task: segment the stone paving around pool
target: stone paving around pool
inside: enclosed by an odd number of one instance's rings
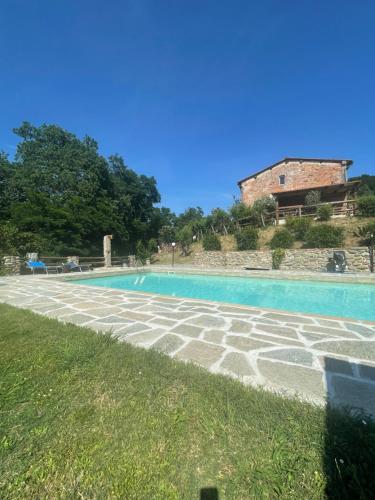
[[[78,325],[86,326],[99,332],[109,332],[118,339],[140,347],[157,349],[178,360],[192,361],[214,373],[219,373],[240,379],[243,383],[262,387],[288,395],[295,395],[322,405],[328,399],[333,403],[363,409],[375,416],[375,323],[331,319],[315,316],[209,302],[200,300],[183,299],[82,285],[53,278],[22,276],[3,278],[0,288],[0,302],[28,309],[42,315]]]

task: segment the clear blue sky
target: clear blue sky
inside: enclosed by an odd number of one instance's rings
[[[178,212],[189,206],[201,205],[206,211],[217,206],[227,207],[238,193],[236,181],[286,156],[353,158],[352,175],[375,172],[375,4],[373,0],[261,0],[1,0],[0,29],[1,79],[0,148],[12,154],[17,140],[10,130],[25,120],[35,124],[56,123],[82,136],[86,133],[98,140],[102,154],[120,153],[134,170],[157,177],[163,204]]]

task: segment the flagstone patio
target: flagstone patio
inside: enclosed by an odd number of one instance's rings
[[[0,289],[0,302],[28,309],[45,316],[91,328],[99,332],[109,332],[118,339],[145,348],[154,348],[179,360],[195,362],[214,373],[219,373],[238,378],[245,383],[290,395],[296,395],[319,404],[324,404],[327,399],[334,403],[363,409],[375,416],[375,323],[333,319],[304,314],[286,313],[264,309],[223,304],[200,300],[183,299],[82,285],[52,277],[36,276],[3,277]]]

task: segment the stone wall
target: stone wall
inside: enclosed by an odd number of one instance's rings
[[[339,184],[345,182],[345,174],[346,166],[345,162],[328,160],[324,161],[308,161],[283,161],[277,164],[273,167],[255,176],[245,180],[241,184],[241,189],[242,201],[248,205],[252,205],[256,199],[269,194],[300,189],[312,189],[316,187],[335,184]],[[285,176],[285,184],[280,185],[279,178],[280,174]]]
[[[272,259],[271,252],[267,250],[262,251],[235,251],[227,252],[217,251],[197,252],[194,256],[194,265],[201,265],[207,267],[222,267],[241,268],[245,267],[268,268],[272,267]]]
[[[197,252],[194,257],[194,265],[209,267],[217,267],[240,268],[248,267],[259,268],[272,268],[272,252],[268,250],[260,251],[224,252],[219,251],[201,252]],[[334,249],[290,249],[285,251],[285,256],[280,267],[281,270],[303,270],[321,272],[327,271],[328,260],[332,257]],[[344,249],[348,266],[348,272],[368,272],[370,269],[370,255],[368,247],[353,247]]]
[[[334,249],[291,249],[285,251],[285,256],[280,267],[281,270],[302,270],[322,272],[326,271],[328,261],[332,256]],[[354,247],[344,249],[348,267],[347,272],[368,272],[370,268],[370,260],[369,249],[366,247]]]
[[[21,260],[19,256],[6,256],[2,257],[2,266],[5,272],[5,274],[12,275],[19,275],[21,271]]]

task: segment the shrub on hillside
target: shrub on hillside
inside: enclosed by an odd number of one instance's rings
[[[344,237],[344,232],[343,228],[334,226],[327,224],[318,224],[320,225],[313,226],[308,230],[305,236],[305,242],[304,246],[307,248],[325,248],[340,247],[343,245]]]
[[[286,219],[286,227],[294,236],[298,240],[303,240],[307,231],[311,225],[311,219],[307,217],[291,217]]]
[[[333,213],[333,210],[332,205],[327,204],[323,204],[318,207],[316,212],[318,219],[322,221],[329,221]]]
[[[272,238],[269,243],[269,246],[273,249],[281,248],[285,249],[286,248],[290,248],[293,246],[295,239],[292,233],[287,229],[280,229],[275,232]]]
[[[185,225],[177,232],[176,237],[177,241],[180,243],[183,255],[186,256],[190,253],[190,249],[192,242],[193,238],[193,234],[192,229],[190,225]]]
[[[264,196],[261,198],[256,200],[253,205],[251,209],[253,214],[254,214],[258,221],[258,225],[265,227],[267,223],[269,223],[272,216],[276,208],[276,199],[272,196]]]
[[[221,244],[220,240],[217,235],[210,233],[212,234],[207,234],[204,236],[202,244],[205,251],[220,251],[221,249]]]
[[[355,235],[356,236],[361,238],[361,243],[365,245],[370,245],[372,241],[375,241],[375,221],[372,221],[361,227],[354,233]]]
[[[146,264],[146,260],[150,258],[150,254],[148,250],[142,241],[137,241],[136,246],[136,252],[135,252],[137,260],[143,265]]]
[[[369,195],[367,196],[363,196],[358,198],[358,207],[359,213],[361,216],[370,217],[375,216],[375,195]]]
[[[158,244],[156,239],[152,238],[148,241],[148,250],[150,254],[157,253],[158,251]]]
[[[282,262],[285,256],[285,250],[281,248],[278,248],[272,251],[272,268],[275,269],[279,269]]]
[[[245,227],[240,231],[235,234],[237,244],[237,248],[239,251],[250,250],[256,250],[258,246],[258,241],[259,237],[258,230],[253,227]]]

